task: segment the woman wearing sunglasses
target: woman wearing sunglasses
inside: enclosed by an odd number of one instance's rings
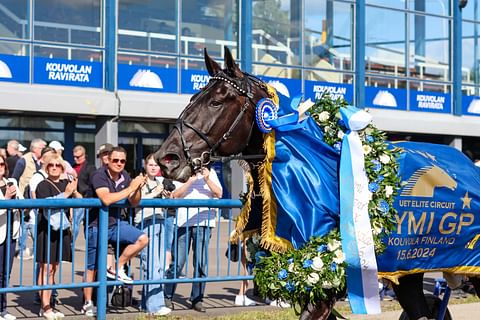
[[[70,220],[71,218],[68,207],[63,209],[44,209],[39,211],[37,229],[37,240],[36,261],[40,266],[40,270],[38,282],[41,285],[53,284],[55,275],[60,261],[72,261],[72,252],[71,248],[72,234],[70,228]],[[50,198],[63,199],[72,197],[77,198],[82,198],[81,194],[77,191],[77,180],[70,181],[60,178],[65,170],[65,165],[63,160],[59,154],[53,154],[45,159],[45,166],[48,177],[37,185],[36,192],[37,199],[46,198]],[[41,294],[42,307],[40,313],[45,319],[57,319],[65,317],[62,313],[54,310],[50,304],[51,290],[43,290]],[[58,225],[54,225],[53,215],[59,216]]]
[[[6,288],[12,267],[15,250],[16,240],[19,236],[20,220],[20,214],[18,210],[14,210],[0,209],[0,288]],[[5,179],[8,175],[8,168],[6,164],[6,157],[0,154],[0,200],[6,200],[15,199],[19,193],[15,179]],[[6,311],[7,303],[6,293],[0,293],[0,319],[13,320],[17,318]]]

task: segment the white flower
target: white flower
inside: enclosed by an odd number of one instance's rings
[[[324,111],[319,114],[318,119],[321,122],[323,122],[329,119],[330,115],[327,111]]]
[[[393,194],[394,190],[392,186],[386,186],[385,189],[386,197],[390,197]]]
[[[343,139],[344,135],[345,135],[343,131],[341,130],[340,129],[337,135],[339,139]]]
[[[310,273],[307,278],[306,282],[308,283],[306,284],[312,285],[316,284],[320,279],[319,275],[316,273]]]
[[[368,201],[371,201],[373,197],[373,193],[369,191],[368,190],[368,194],[367,197]]]
[[[312,266],[311,266],[313,270],[317,271],[321,271],[324,265],[323,260],[318,256],[312,259]]]
[[[387,155],[387,154],[383,154],[379,157],[379,161],[383,164],[387,164],[391,161],[390,156]]]
[[[324,132],[327,133],[331,131],[332,130],[329,126],[325,126],[324,128]]]
[[[363,145],[362,148],[363,146],[363,151],[364,155],[368,155],[372,150],[372,148],[368,145]]]
[[[343,252],[344,251],[338,250],[335,253],[335,258],[334,256],[333,260],[336,264],[340,264],[344,262],[345,260],[345,256]]]
[[[294,270],[294,265],[295,267],[294,263],[290,263],[292,264],[289,264],[288,269],[289,272],[293,272]]]
[[[327,280],[324,280],[322,283],[322,288],[327,289],[331,289],[333,286],[331,282]]]
[[[341,283],[341,282],[340,278],[334,278],[332,281],[332,286],[335,287],[339,287]]]
[[[383,228],[378,224],[375,223],[372,225],[373,229],[373,233],[374,235],[378,235],[382,232]]]
[[[328,250],[332,252],[339,248],[340,248],[341,244],[341,242],[337,240],[332,240],[334,241],[329,242],[327,245]]]

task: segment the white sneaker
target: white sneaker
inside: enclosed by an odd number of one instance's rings
[[[289,308],[292,306],[289,303],[281,300],[275,300],[270,302],[270,306],[280,307],[281,308]]]
[[[240,306],[255,306],[256,304],[256,302],[250,299],[245,295],[236,295],[235,301],[235,305]]]
[[[115,279],[124,283],[127,284],[131,284],[133,283],[133,279],[126,275],[123,269],[120,269],[119,268],[117,277],[115,278],[115,270],[111,269],[113,268],[108,268],[107,271],[107,278],[114,279]]]
[[[16,320],[16,316],[13,315],[8,313],[9,312],[6,312],[2,314],[0,318],[0,319],[9,320]]]
[[[54,314],[55,314],[55,318],[56,320],[61,319],[62,319],[66,316],[64,314],[58,311],[55,311]]]
[[[33,259],[33,254],[31,253],[29,248],[27,248],[22,251],[19,251],[16,256],[19,259],[25,260],[29,260]]]
[[[167,307],[161,307],[158,311],[151,314],[151,315],[155,317],[156,316],[163,316],[167,315],[171,313],[172,309],[171,309]]]
[[[87,301],[83,306],[81,311],[82,313],[83,314],[88,317],[94,317],[96,314],[94,308],[93,302],[91,301]]]

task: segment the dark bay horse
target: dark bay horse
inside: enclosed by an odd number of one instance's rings
[[[253,160],[246,160],[252,170],[261,162],[254,156],[263,154],[263,135],[255,124],[255,109],[257,102],[263,98],[274,98],[266,84],[259,79],[240,70],[229,50],[225,47],[225,60],[223,69],[205,52],[205,64],[211,78],[208,84],[198,93],[194,95],[178,119],[174,129],[156,153],[157,158],[165,177],[176,180],[185,181],[201,167],[209,164],[213,156],[228,156],[240,154],[245,157],[252,156]],[[423,274],[419,273],[400,277],[398,285],[393,286],[401,305],[406,311],[410,319],[431,318],[432,316],[423,293]],[[302,319],[327,319],[333,306],[333,301],[324,301],[305,311],[307,315],[302,315]],[[255,216],[261,210],[252,210],[250,220],[244,230],[257,229],[261,226],[254,221],[261,221],[261,217]],[[473,279],[474,284],[480,293],[480,281]],[[253,186],[257,193],[258,182]],[[252,203],[252,208],[262,204]]]

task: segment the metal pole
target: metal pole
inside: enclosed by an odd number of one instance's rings
[[[453,89],[452,87],[453,95],[452,93],[453,101],[453,115],[462,115],[462,48],[462,11],[459,5],[459,0],[455,0],[453,4],[453,48],[452,52],[453,58]]]
[[[252,1],[248,0],[242,0],[241,3],[240,17],[241,21],[240,26],[240,42],[238,47],[240,51],[240,58],[242,62],[242,69],[246,72],[251,73],[252,69],[252,22],[253,16]]]
[[[357,0],[355,7],[355,38],[355,103],[356,107],[361,108],[365,108],[365,37],[365,23],[366,19],[365,14],[366,13],[365,6],[365,0]]]
[[[97,319],[106,319],[107,295],[107,279],[106,275],[107,269],[107,245],[108,237],[107,239],[108,225],[108,207],[101,207],[99,211],[98,222],[98,228],[97,235],[98,233],[97,260],[98,264],[97,277],[99,284],[97,291]]]

